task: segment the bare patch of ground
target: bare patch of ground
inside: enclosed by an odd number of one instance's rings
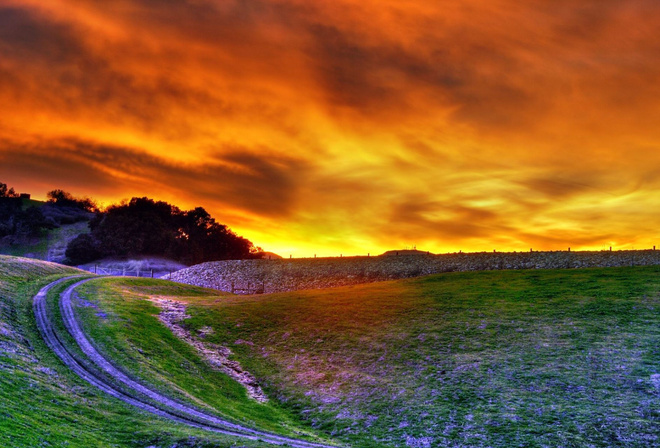
[[[182,326],[181,322],[191,317],[186,312],[185,303],[159,297],[150,297],[151,301],[157,305],[161,310],[159,318],[177,337],[194,347],[197,351],[210,365],[228,375],[245,387],[249,397],[259,402],[268,402],[267,397],[252,374],[244,370],[239,362],[228,359],[232,352],[229,348],[215,344],[201,341]],[[204,337],[206,333],[201,331],[199,336]]]

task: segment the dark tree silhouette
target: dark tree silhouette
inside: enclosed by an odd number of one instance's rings
[[[46,218],[40,209],[36,207],[29,207],[24,210],[18,211],[14,217],[14,234],[18,237],[34,237],[40,235],[45,230],[54,229],[56,226]]]
[[[0,183],[0,237],[9,237],[9,243],[12,244],[25,238],[39,235],[45,229],[54,227],[44,216],[42,212],[38,208],[30,207],[23,209],[23,201],[13,188],[9,188],[6,183]]]
[[[98,247],[96,240],[89,234],[82,234],[78,236],[68,244],[65,255],[70,260],[75,260],[75,264],[81,264],[96,260],[102,257],[102,253]]]
[[[0,198],[16,198],[20,195],[15,192],[14,188],[8,188],[8,185],[4,183],[0,182]]]
[[[250,258],[256,249],[249,240],[238,236],[224,225],[217,223],[213,217],[201,207],[188,211],[182,211],[177,207],[162,201],[157,201],[144,197],[108,207],[104,213],[98,215],[90,221],[91,233],[89,237],[79,237],[72,241],[66,253],[70,263],[77,264],[87,262],[92,255],[121,257],[141,255],[163,256],[175,259],[186,264],[193,264],[213,260]]]
[[[55,189],[47,193],[48,201],[49,204],[54,204],[60,207],[67,207],[76,208],[88,212],[97,212],[98,208],[95,202],[88,198],[77,198],[65,191],[60,189]]]

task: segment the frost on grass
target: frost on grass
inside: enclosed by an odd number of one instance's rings
[[[228,375],[246,388],[249,397],[259,402],[268,402],[267,397],[252,374],[244,370],[239,362],[228,359],[232,352],[229,348],[199,340],[211,331],[202,331],[198,338],[194,336],[180,324],[184,320],[190,318],[186,313],[185,304],[176,301],[155,297],[149,299],[160,308],[159,320],[165,324],[172,332],[177,337],[195,348],[198,353],[213,367]]]
[[[96,316],[102,319],[108,319],[108,314],[100,310],[99,306],[95,303],[87,300],[80,296],[76,290],[73,294],[74,295],[75,301],[77,307],[86,308],[91,308],[96,310]]]
[[[433,438],[429,437],[415,437],[406,435],[406,446],[414,448],[429,448],[432,446]]]
[[[660,390],[660,374],[654,374],[650,376],[651,382],[656,389]]]

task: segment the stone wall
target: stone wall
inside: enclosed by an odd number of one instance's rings
[[[644,251],[550,252],[486,253],[461,253],[434,255],[393,255],[389,256],[266,260],[239,260],[210,262],[197,265],[173,273],[170,278],[174,281],[243,294],[265,293],[333,287],[420,276],[444,272],[513,269],[553,269],[653,265],[660,265],[660,251],[646,250]]]

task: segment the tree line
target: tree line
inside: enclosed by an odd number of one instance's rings
[[[91,219],[98,210],[94,202],[87,198],[79,199],[62,190],[53,190],[47,194],[49,200],[43,205],[36,202],[26,203],[15,190],[4,183],[0,182],[0,239],[5,244],[24,244],[30,240],[41,236],[45,232],[59,227],[65,224],[70,224]]]
[[[236,234],[225,225],[217,222],[204,208],[200,207],[185,211],[169,203],[144,197],[136,197],[100,210],[93,201],[87,198],[77,198],[61,190],[54,190],[48,193],[48,201],[42,207],[23,207],[17,193],[0,182],[0,237],[4,236],[2,232],[15,232],[27,213],[31,215],[34,225],[29,233],[33,236],[73,220],[88,219],[90,232],[79,235],[69,243],[66,251],[67,263],[77,265],[108,257],[127,257],[144,255],[166,257],[188,265],[209,261],[229,259],[259,258],[261,250],[250,241]]]
[[[108,207],[103,213],[99,213],[89,222],[91,233],[80,235],[69,244],[66,255],[72,264],[80,264],[104,257],[123,257],[139,255],[163,256],[189,265],[214,260],[254,258],[259,251],[250,241],[237,235],[225,225],[219,223],[204,209],[200,207],[185,212],[172,204],[143,197]]]

